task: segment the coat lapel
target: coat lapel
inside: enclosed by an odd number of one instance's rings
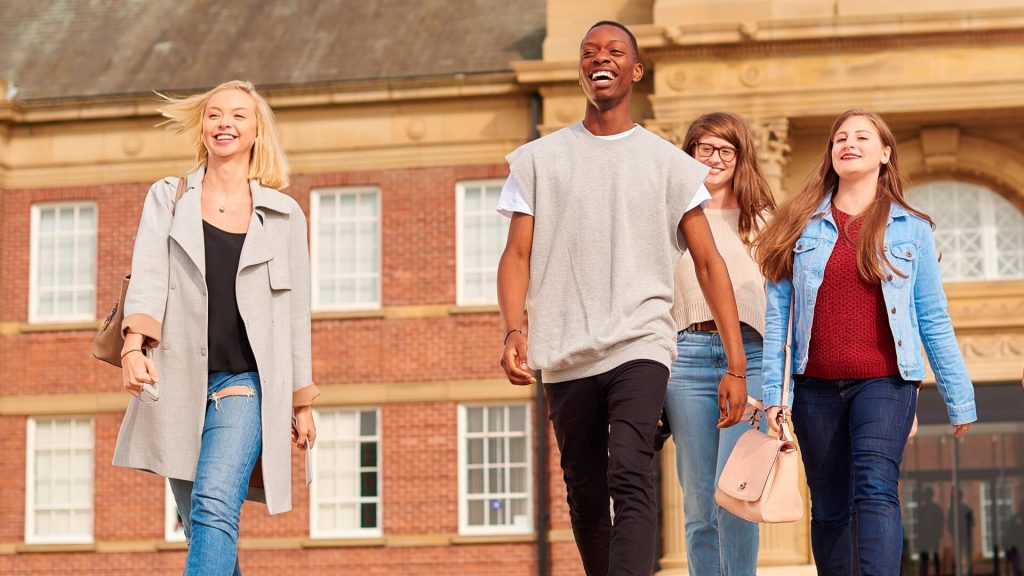
[[[205,279],[205,249],[202,225],[201,204],[201,188],[205,169],[201,168],[186,177],[186,189],[175,207],[169,235],[184,251]]]
[[[264,187],[255,180],[250,180],[250,188],[253,204],[253,211],[248,230],[239,259],[239,271],[251,266],[272,260],[274,256],[274,248],[271,236],[267,230],[268,210],[285,214],[291,213],[291,203],[278,192]]]

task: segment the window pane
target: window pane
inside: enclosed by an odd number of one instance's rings
[[[377,467],[377,442],[363,442],[361,445],[361,449],[360,466],[365,467]]]
[[[483,464],[483,439],[477,439],[472,439],[468,440],[467,445],[468,452],[467,453],[467,464]]]
[[[362,411],[360,414],[360,434],[364,436],[375,436],[377,424],[376,425],[377,416],[376,411]]]
[[[484,474],[482,469],[470,469],[468,472],[468,487],[467,489],[469,494],[484,494]]]
[[[492,432],[497,432],[505,430],[504,421],[504,417],[505,413],[503,408],[490,408],[487,413],[488,419],[488,430]]]
[[[467,431],[470,433],[478,433],[483,431],[483,408],[476,407],[478,408],[466,408]]]
[[[360,496],[365,497],[375,497],[377,494],[377,474],[374,472],[363,472],[361,475],[361,489]]]
[[[476,526],[480,526],[484,524],[484,501],[480,500],[471,500],[468,504],[469,517],[468,520],[469,525]]]
[[[522,437],[509,438],[509,462],[514,463],[525,463],[527,458],[526,439]]]
[[[526,430],[526,406],[514,406],[509,408],[509,431],[522,432]]]
[[[489,438],[487,441],[487,462],[491,464],[501,463],[505,461],[504,450],[504,440],[501,438]]]
[[[375,528],[377,524],[376,503],[365,503],[361,505],[361,528]]]

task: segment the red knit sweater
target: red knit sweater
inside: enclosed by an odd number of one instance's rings
[[[891,330],[889,326],[880,283],[867,282],[860,278],[857,269],[856,242],[860,232],[861,219],[852,217],[833,207],[832,214],[840,231],[839,238],[826,265],[822,283],[817,294],[808,353],[808,362],[803,375],[829,379],[863,379],[900,374]]]

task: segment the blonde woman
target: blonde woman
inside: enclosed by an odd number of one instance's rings
[[[714,500],[716,482],[737,440],[750,426],[744,422],[728,426],[720,406],[729,386],[740,386],[739,398],[748,395],[760,399],[762,346],[765,310],[764,280],[750,249],[776,202],[760,169],[751,130],[743,119],[726,111],[702,115],[690,125],[681,148],[712,170],[703,183],[712,197],[704,210],[717,246],[728,267],[738,311],[746,366],[744,372],[731,372],[722,336],[700,287],[693,257],[685,253],[676,268],[672,315],[677,327],[677,354],[668,384],[665,407],[676,441],[676,465],[683,490],[688,564],[692,573],[711,576],[755,574],[758,546],[758,525],[742,519],[719,507]]]
[[[310,405],[319,392],[311,380],[310,281],[305,215],[293,199],[277,190],[287,186],[287,161],[277,137],[272,110],[249,82],[231,81],[199,95],[181,99],[168,98],[161,111],[171,128],[190,137],[196,150],[196,167],[181,184],[176,177],[156,181],[147,194],[133,251],[131,283],[124,304],[122,367],[124,388],[133,396],[121,427],[114,456],[114,465],[147,470],[169,478],[189,543],[185,575],[240,575],[236,553],[241,504],[246,498],[265,502],[271,515],[291,509],[291,460],[289,437],[301,450],[313,444],[315,432]]]

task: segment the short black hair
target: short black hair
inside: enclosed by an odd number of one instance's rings
[[[619,22],[610,20],[603,20],[594,24],[588,29],[587,34],[588,34],[596,28],[602,26],[611,26],[619,29],[626,33],[628,37],[635,56],[638,62],[640,59],[640,52],[637,40],[633,33],[623,24]]]

